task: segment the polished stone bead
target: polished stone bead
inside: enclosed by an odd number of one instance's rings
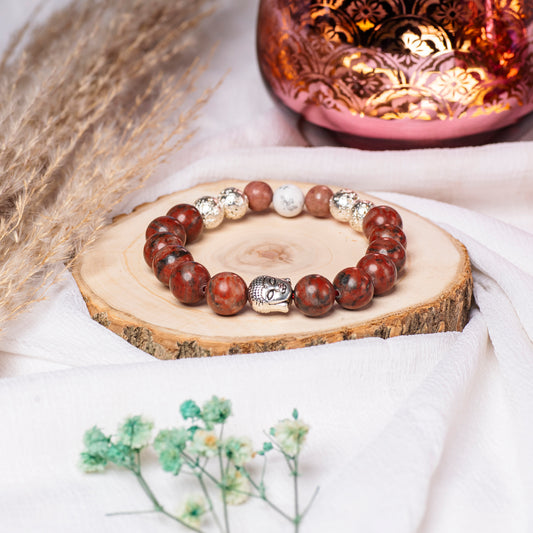
[[[249,203],[248,198],[242,191],[234,187],[228,187],[221,191],[218,198],[223,207],[225,218],[232,220],[238,220],[245,216],[247,212]]]
[[[404,226],[400,215],[395,209],[389,206],[381,205],[383,206],[375,206],[368,212],[363,221],[363,232],[368,239],[371,233],[375,228],[386,224],[395,225],[401,228]]]
[[[312,274],[304,277],[297,283],[294,289],[294,304],[305,315],[311,317],[317,317],[322,316],[329,312],[335,303],[335,289],[331,282],[321,275]]]
[[[375,227],[368,238],[368,242],[371,243],[375,239],[379,237],[384,237],[391,238],[399,242],[406,249],[407,242],[406,235],[400,227],[389,224],[386,224],[381,226]]]
[[[381,254],[367,254],[360,259],[356,266],[366,272],[371,277],[374,287],[374,295],[380,295],[385,293],[392,289],[397,279],[397,273],[396,268],[392,260],[386,256]]]
[[[246,284],[240,276],[234,273],[228,272],[223,272],[217,274],[210,279],[207,288],[207,302],[210,308],[216,313],[223,316],[229,316],[234,315],[243,309],[247,301],[247,289]]]
[[[150,222],[146,230],[145,235],[146,239],[157,233],[169,232],[175,234],[184,244],[187,238],[185,227],[179,222],[179,220],[172,216],[167,215],[165,216],[161,216],[156,218]]]
[[[367,255],[373,253],[387,255],[394,263],[398,273],[401,272],[405,265],[406,259],[406,252],[402,245],[397,241],[393,239],[385,237],[379,237],[381,238],[376,238],[371,242],[366,251]]]
[[[252,181],[245,186],[244,193],[248,198],[250,210],[259,212],[268,209],[272,201],[273,193],[272,188],[267,183],[260,181]]]
[[[206,195],[208,196],[203,196],[196,200],[194,204],[202,216],[204,227],[207,229],[213,229],[219,226],[224,221],[224,209],[221,203],[216,197]]]
[[[329,187],[322,185],[316,185],[308,191],[305,197],[305,206],[308,212],[315,217],[326,218],[330,216],[330,212],[329,203],[330,199],[333,195],[333,191]]]
[[[203,222],[202,217],[198,210],[193,205],[184,203],[173,206],[168,212],[167,215],[175,218],[182,224],[185,229],[187,237],[187,243],[191,243],[197,240],[203,231]]]
[[[187,261],[193,261],[193,257],[187,249],[178,245],[168,245],[157,252],[153,257],[152,268],[158,280],[168,286],[169,280],[173,270],[181,263]]]
[[[358,194],[354,191],[350,189],[341,189],[333,194],[329,202],[331,216],[337,220],[343,222],[348,222],[351,217],[353,208],[358,198]]]
[[[291,218],[300,214],[303,210],[305,197],[302,191],[296,185],[287,184],[276,189],[273,196],[273,206],[276,212],[283,217]]]
[[[202,264],[192,261],[186,261],[178,265],[173,271],[169,280],[169,286],[170,290],[180,303],[191,305],[198,303],[205,298],[207,287],[210,277],[208,270]]]
[[[173,244],[183,246],[184,242],[180,239],[175,234],[167,232],[162,233],[156,233],[150,236],[146,241],[143,250],[143,255],[146,263],[151,269],[154,254],[169,244]]]
[[[333,282],[336,292],[336,300],[339,305],[346,309],[351,310],[359,309],[365,306],[372,300],[374,293],[374,286],[371,278],[366,272],[359,268],[353,267],[349,267],[340,271],[335,277]]]

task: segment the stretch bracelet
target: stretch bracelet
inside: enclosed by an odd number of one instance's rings
[[[186,305],[195,305],[206,299],[209,306],[215,313],[225,316],[236,315],[249,302],[253,310],[264,314],[274,312],[288,313],[292,302],[298,310],[310,317],[320,317],[330,312],[336,301],[343,309],[356,310],[368,305],[374,296],[383,295],[391,290],[406,262],[406,238],[402,228],[402,219],[396,210],[387,205],[375,206],[372,202],[360,199],[357,193],[346,188],[334,193],[329,187],[318,185],[311,188],[306,195],[295,185],[283,185],[274,191],[266,182],[252,181],[242,191],[234,187],[225,188],[218,196],[203,196],[191,204],[177,204],[165,215],[152,220],[147,228],[144,249],[144,259],[159,281],[168,286],[179,302]],[[290,218],[299,215],[305,208],[308,213],[319,218],[332,217],[338,221],[347,222],[354,230],[365,234],[369,243],[365,254],[355,265],[342,269],[332,281],[319,274],[306,275],[292,288],[290,279],[276,277],[264,274],[257,277],[247,286],[241,276],[232,272],[221,272],[211,276],[205,266],[195,261],[185,244],[190,244],[199,238],[204,229],[213,229],[219,226],[225,218],[233,220],[242,219],[249,211],[260,212],[269,209],[271,205],[279,215]]]

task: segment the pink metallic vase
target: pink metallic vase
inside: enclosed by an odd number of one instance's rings
[[[510,125],[533,109],[533,0],[413,0],[260,0],[257,41],[260,69],[268,86],[279,101],[311,123],[341,134],[344,143],[357,145],[356,138],[374,139],[376,144],[391,142],[404,146],[440,146],[458,139],[467,139]]]

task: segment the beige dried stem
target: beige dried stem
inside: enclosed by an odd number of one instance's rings
[[[209,12],[209,0],[78,0],[52,15],[45,23],[33,29],[28,26],[16,34],[0,61],[0,327],[40,298],[64,265],[68,265],[108,219],[110,212],[129,193],[142,185],[166,155],[182,145],[191,135],[191,125],[199,109],[209,95],[209,89],[196,99],[190,97],[203,67],[191,51],[195,27]]]

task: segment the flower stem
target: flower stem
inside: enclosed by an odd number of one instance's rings
[[[138,463],[136,467],[132,471],[136,477],[139,483],[143,490],[154,506],[154,511],[159,512],[163,514],[169,518],[179,523],[190,530],[201,533],[201,530],[195,528],[189,525],[177,517],[171,514],[167,511],[164,508],[160,503],[144,478],[141,473],[140,468],[140,459],[138,456]]]
[[[298,454],[294,458],[294,470],[293,468],[292,473],[294,480],[294,494],[295,512],[294,521],[295,529],[295,533],[298,533],[301,520],[302,516],[301,518],[299,511],[299,502],[298,479]]]
[[[201,473],[197,474],[197,478],[204,494],[208,503],[210,512],[211,512],[218,528],[222,533],[224,533],[224,530],[219,518],[215,510],[213,503],[201,474]]]
[[[230,533],[228,511],[226,496],[226,478],[223,465],[222,454],[221,450],[219,448],[218,454],[222,487],[221,486],[223,504],[224,518],[225,525],[226,529],[226,533]]]

